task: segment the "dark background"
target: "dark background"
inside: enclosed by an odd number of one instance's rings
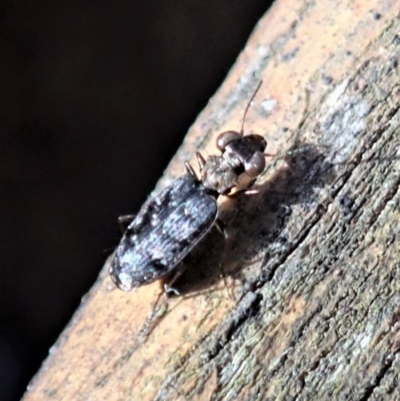
[[[180,0],[52,1],[10,1],[0,3],[0,263],[0,401],[18,400],[48,351],[95,279],[107,256],[120,239],[115,218],[120,214],[136,212],[154,185],[184,137],[186,131],[225,77],[258,20],[268,8],[269,1],[243,0],[184,1]]]

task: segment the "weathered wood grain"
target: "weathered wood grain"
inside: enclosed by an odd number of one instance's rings
[[[198,118],[158,187],[164,186],[184,172],[183,161],[194,160],[195,150],[213,155],[215,136],[225,129],[239,129],[244,106],[260,79],[264,84],[252,104],[245,126],[246,130],[264,135],[269,143],[268,152],[277,154],[258,184],[259,194],[221,200],[221,217],[227,225],[230,240],[226,241],[213,230],[185,261],[188,269],[178,286],[184,297],[160,301],[156,307],[158,284],[142,287],[132,294],[113,289],[105,266],[97,282],[56,344],[26,393],[23,401],[72,400],[385,400],[400,399],[399,379],[400,363],[400,248],[399,244],[400,158],[400,4],[395,1],[278,1],[260,22],[221,88]],[[226,276],[227,287],[221,277],[221,272]]]

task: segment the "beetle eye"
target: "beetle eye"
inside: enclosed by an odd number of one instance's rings
[[[253,154],[253,155],[250,160],[246,161],[245,164],[245,170],[246,174],[252,178],[254,178],[261,174],[264,171],[265,167],[265,157],[263,153],[259,151],[258,151]]]
[[[218,135],[218,136],[216,140],[216,144],[217,148],[221,151],[224,151],[226,147],[229,143],[242,137],[243,136],[239,133],[235,131],[227,131]]]

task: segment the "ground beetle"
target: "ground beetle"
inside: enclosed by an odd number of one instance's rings
[[[215,224],[224,233],[223,225],[218,219],[217,198],[221,195],[228,195],[238,184],[240,175],[244,173],[254,181],[265,169],[265,152],[266,142],[264,138],[256,134],[244,135],[243,130],[244,120],[250,105],[261,85],[260,81],[245,109],[240,132],[232,131],[223,132],[217,138],[217,147],[223,153],[218,156],[210,156],[205,160],[201,154],[197,153],[200,172],[199,178],[189,163],[185,163],[187,174],[177,179],[157,195],[146,202],[136,217],[122,215],[119,220],[127,227],[116,251],[110,267],[110,274],[113,280],[120,289],[127,291],[168,276],[172,273],[176,273],[165,287],[166,291],[179,274],[178,266],[183,259],[211,228]]]

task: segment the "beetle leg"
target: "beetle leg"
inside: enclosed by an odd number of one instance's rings
[[[206,162],[206,161],[202,155],[200,154],[202,153],[196,152],[196,154],[198,162],[200,173],[201,174],[203,170],[204,166]]]
[[[216,219],[216,221],[214,223],[219,232],[227,239],[228,238],[228,234],[226,230],[225,225],[220,219]]]
[[[191,176],[198,181],[199,181],[199,179],[196,174],[193,168],[189,162],[185,162],[185,166],[187,174]]]
[[[163,287],[164,287],[164,293],[167,297],[171,294],[173,294],[177,296],[179,296],[181,295],[179,291],[175,288],[171,287],[169,284],[165,283]]]
[[[165,278],[162,280],[163,286],[163,290],[166,297],[167,297],[172,294],[179,296],[181,295],[179,291],[175,288],[174,289],[173,285],[185,271],[185,266],[181,264],[180,266]]]
[[[134,219],[137,216],[135,215],[124,215],[118,217],[118,224],[121,232],[124,233],[130,224]]]
[[[254,195],[259,193],[259,190],[253,186],[256,180],[257,179],[253,179],[247,187],[236,191],[232,193],[225,195],[231,198],[235,198],[235,197],[243,194],[248,195]]]

